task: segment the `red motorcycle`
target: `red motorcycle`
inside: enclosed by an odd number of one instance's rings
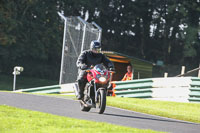
[[[106,101],[107,89],[110,84],[111,75],[113,72],[114,71],[109,71],[101,64],[96,64],[92,69],[86,70],[87,74],[87,78],[86,76],[88,82],[87,83],[84,90],[84,96],[83,100],[80,100],[80,107],[82,111],[90,111],[91,108],[96,108],[98,113],[101,114],[105,111],[106,105]]]

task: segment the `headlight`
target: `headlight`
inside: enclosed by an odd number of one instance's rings
[[[100,77],[99,80],[101,82],[105,82],[106,80],[106,78],[104,77]]]

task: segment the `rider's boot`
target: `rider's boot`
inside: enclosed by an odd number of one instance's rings
[[[78,82],[78,94],[77,99],[80,100],[84,97],[84,93],[83,95],[84,89],[84,84],[79,81]]]

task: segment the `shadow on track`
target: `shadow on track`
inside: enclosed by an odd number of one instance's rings
[[[126,115],[112,114],[110,113],[105,113],[101,115],[115,116],[116,117],[121,117],[135,119],[139,119],[148,120],[152,121],[152,120],[156,121],[169,122],[181,123],[195,125],[200,125],[200,124],[196,123],[189,122],[176,120],[167,120],[167,117],[165,120],[164,118],[158,119],[153,118],[141,117]]]

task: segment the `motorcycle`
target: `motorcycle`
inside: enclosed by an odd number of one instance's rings
[[[81,101],[80,99],[80,105],[81,111],[86,111],[86,112],[90,111],[91,108],[96,108],[98,113],[101,114],[105,111],[106,105],[106,101],[107,89],[110,84],[111,79],[111,75],[115,72],[111,71],[108,71],[102,64],[96,64],[92,69],[84,70],[87,72],[86,79],[87,77],[87,82],[84,91],[84,97]],[[77,91],[78,93],[77,89],[75,89],[76,96],[78,94]],[[75,85],[77,86],[77,84]]]

